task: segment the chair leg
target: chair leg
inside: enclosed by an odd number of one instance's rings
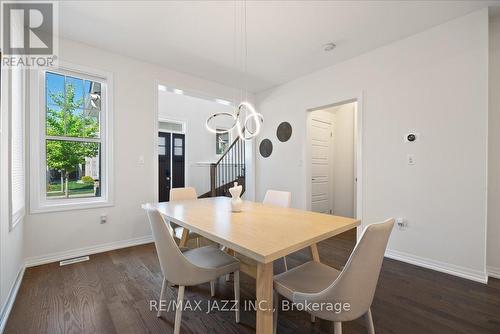
[[[234,297],[236,305],[235,318],[236,316],[236,323],[239,323],[240,321],[240,274],[239,270],[234,272]]]
[[[311,322],[314,323],[315,323],[316,319],[314,315],[311,314]]]
[[[340,322],[334,322],[333,324],[334,330],[334,334],[342,334],[342,323]]]
[[[159,305],[157,313],[157,317],[160,317],[161,315],[161,302],[164,298],[164,295],[166,291],[168,284],[166,279],[164,277],[162,284],[159,301]]]
[[[196,247],[199,248],[200,246],[200,239],[198,236],[196,239]]]
[[[273,334],[276,334],[277,332],[278,314],[279,310],[280,296],[276,291],[273,291],[273,306],[274,310],[273,317]]]
[[[365,317],[366,326],[367,328],[368,334],[375,334],[374,326],[373,321],[372,313],[370,307],[367,312],[364,317]]]
[[[210,287],[211,293],[211,297],[214,297],[215,295],[215,280],[211,281],[210,282]]]
[[[288,267],[286,257],[283,257],[285,269],[285,271],[288,271]]]
[[[230,274],[226,274],[225,278],[226,282],[229,282],[230,280]]]
[[[182,314],[184,294],[185,286],[179,286],[178,293],[177,306],[175,315],[174,330],[174,334],[179,334],[180,332]]]

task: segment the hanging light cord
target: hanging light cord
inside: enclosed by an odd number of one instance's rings
[[[206,129],[214,133],[227,133],[236,128],[238,132],[238,136],[244,140],[250,140],[259,134],[263,120],[262,114],[256,112],[254,108],[248,101],[248,72],[247,61],[248,57],[247,26],[247,1],[243,0],[243,5],[240,11],[240,35],[241,47],[239,60],[241,68],[243,69],[244,79],[243,85],[240,86],[240,101],[235,113],[223,112],[216,113],[210,116],[206,121]],[[218,116],[227,116],[233,118],[233,124],[228,130],[222,130],[216,129],[210,126],[210,122]],[[237,0],[235,0],[234,11],[234,40],[233,59],[236,64],[236,55],[237,43],[236,39],[237,31],[237,25],[236,21],[237,13]],[[235,92],[234,105],[236,105],[237,85],[235,83]],[[253,121],[254,129],[252,130],[248,123]]]
[[[245,95],[245,100],[248,101],[248,78],[247,61],[248,57],[247,32],[247,2],[248,1],[244,0],[244,65]]]

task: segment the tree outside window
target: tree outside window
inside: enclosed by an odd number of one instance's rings
[[[47,198],[100,197],[100,140],[101,84],[97,82],[50,72],[46,72],[46,152],[47,182]]]

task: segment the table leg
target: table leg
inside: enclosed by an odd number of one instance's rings
[[[257,263],[256,297],[257,301],[256,305],[257,309],[256,314],[256,334],[271,334],[273,331],[273,262],[268,263]]]
[[[226,248],[227,255],[228,254],[232,256],[235,257],[236,254],[234,250],[229,248]],[[230,279],[231,274],[229,273],[230,274],[226,274],[225,278],[227,283]],[[240,268],[241,270],[241,267]]]
[[[179,247],[186,247],[187,242],[188,240],[189,234],[189,230],[187,228],[183,228],[183,231],[181,239],[179,243]]]
[[[319,252],[318,251],[317,244],[313,244],[310,246],[311,252],[311,253],[313,261],[318,262],[320,262]]]

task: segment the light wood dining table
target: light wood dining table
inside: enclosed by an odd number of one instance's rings
[[[354,219],[289,208],[284,208],[248,201],[243,201],[242,211],[237,213],[231,212],[231,199],[226,197],[210,198],[172,202],[162,202],[154,205],[166,220],[170,221],[254,260],[257,262],[256,279],[256,332],[260,334],[272,334],[273,284],[273,261],[303,248],[310,247],[313,260],[320,261],[319,255],[316,243],[359,226],[360,222]]]

